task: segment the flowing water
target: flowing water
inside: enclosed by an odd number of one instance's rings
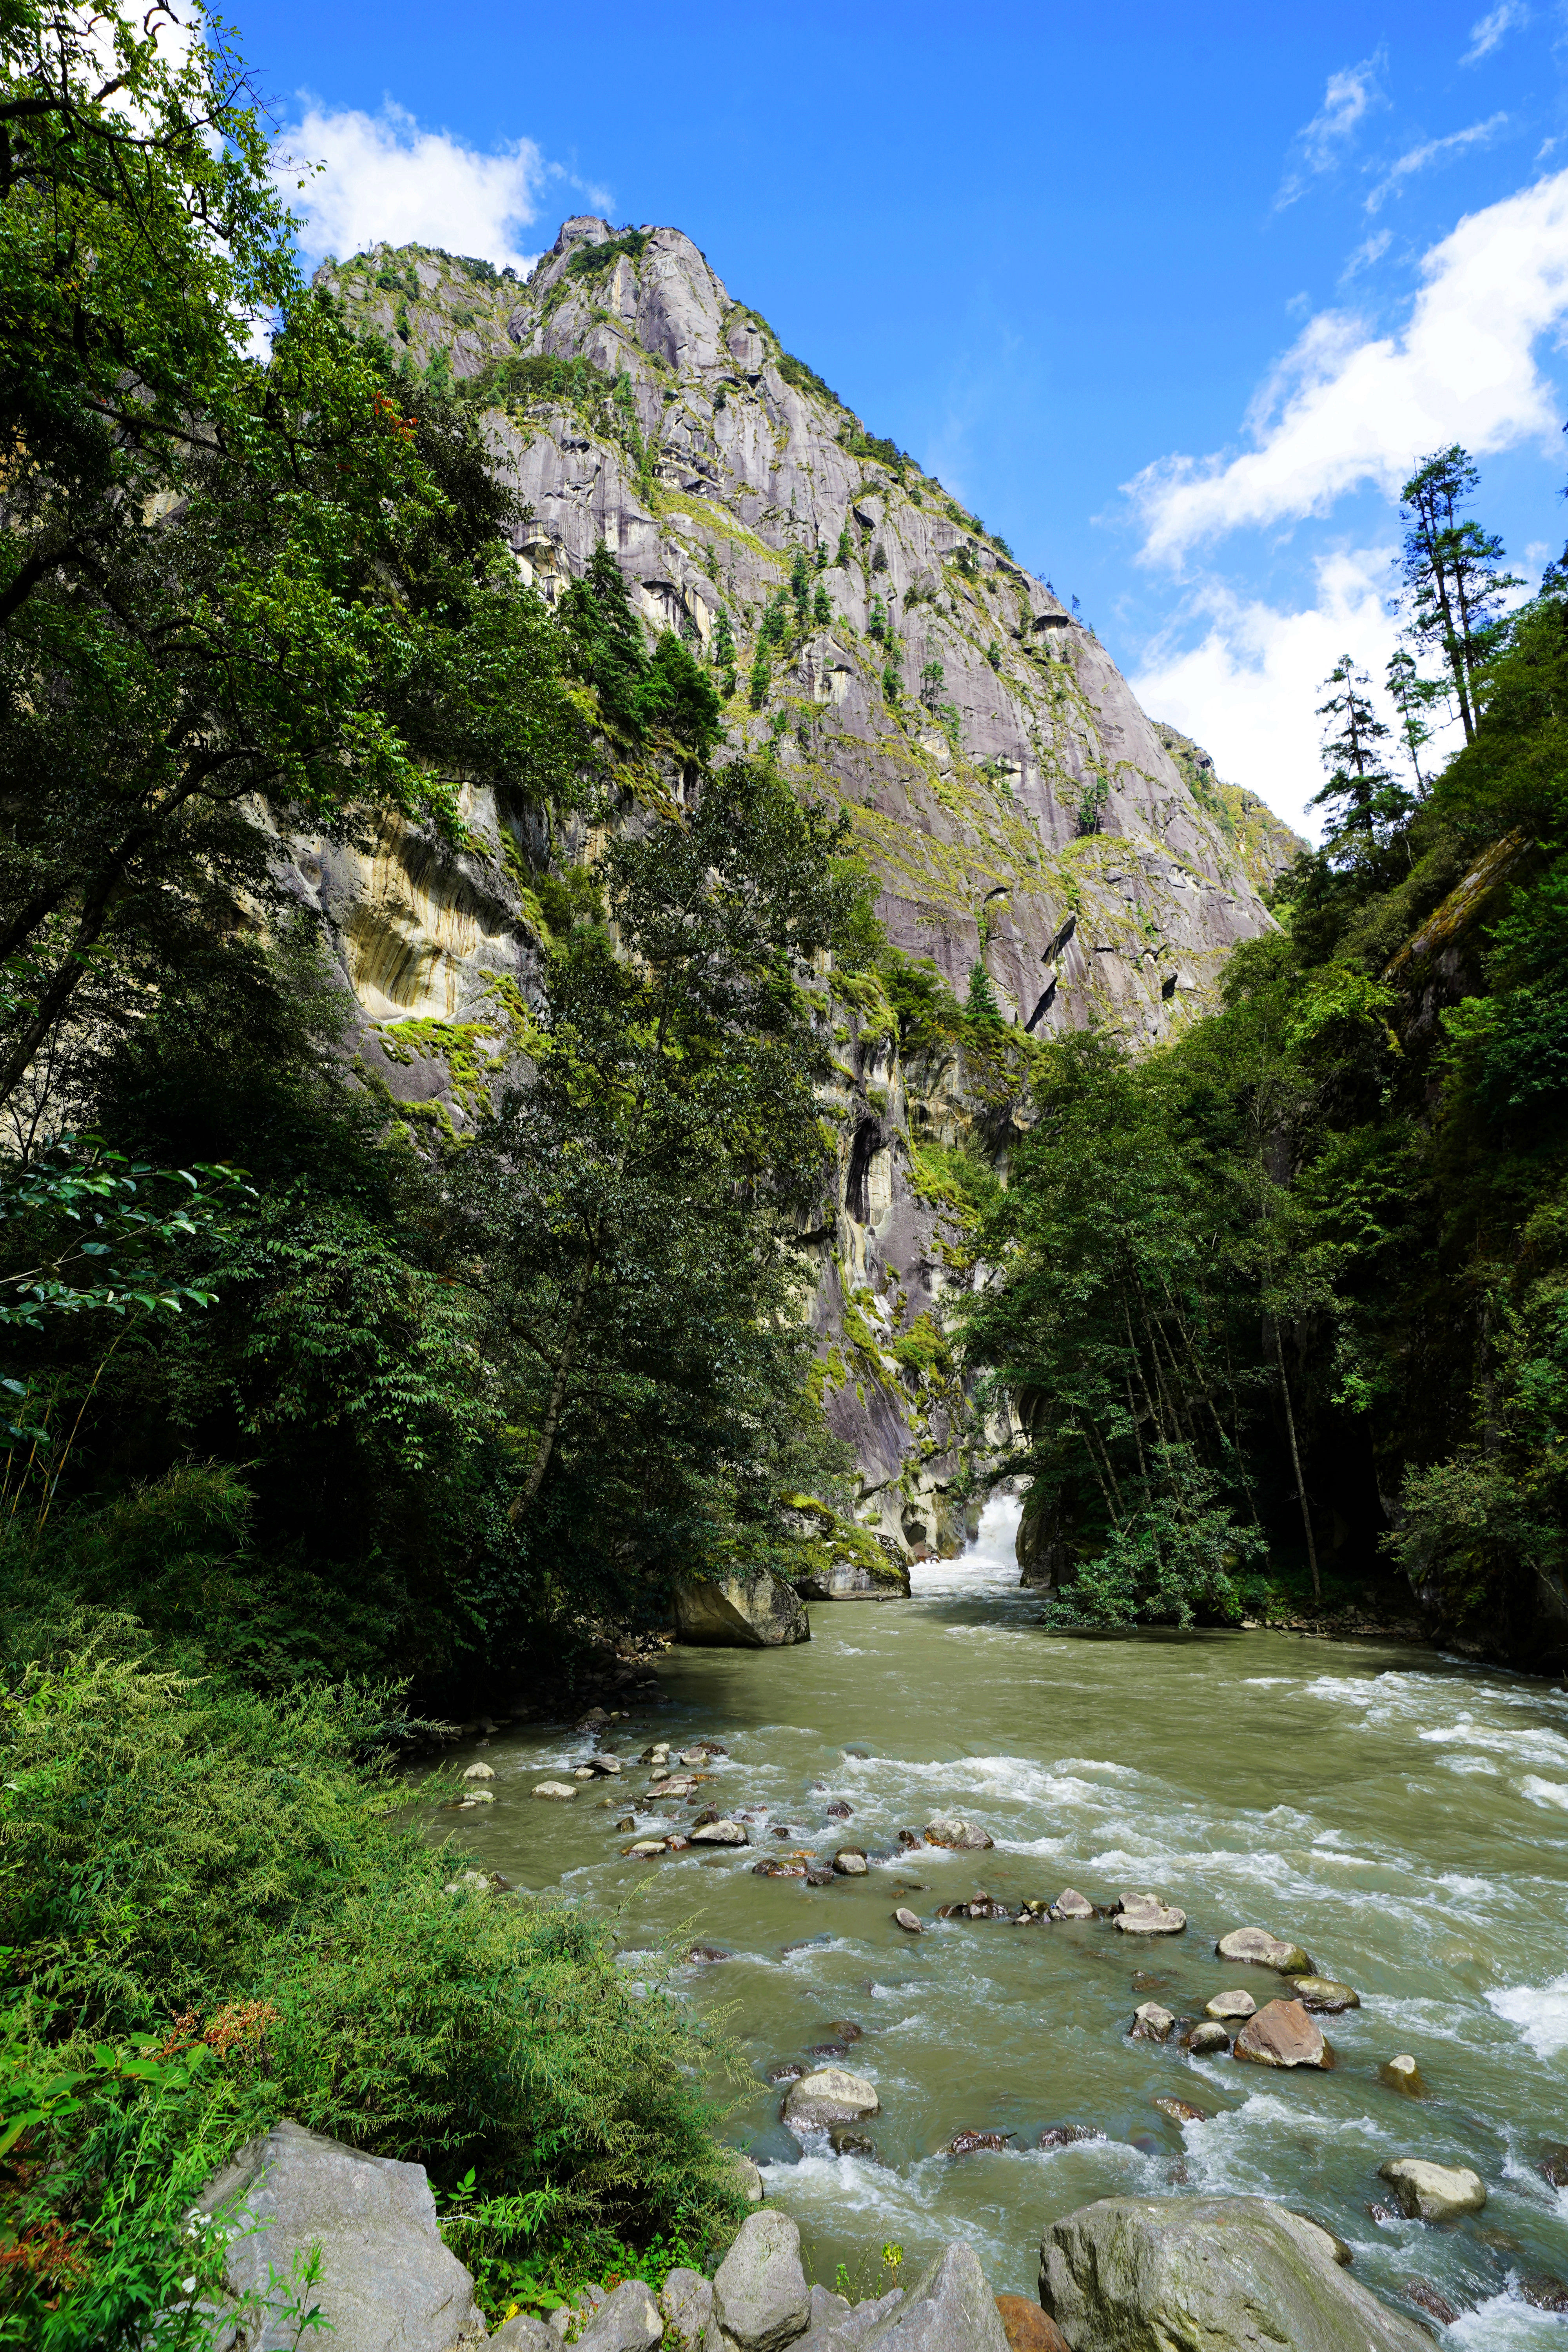
[[[1352,2244],[1357,2275],[1394,2295],[1413,2276],[1434,2284],[1464,2315],[1444,2339],[1469,2348],[1568,2344],[1568,2322],[1522,2299],[1522,2278],[1568,2272],[1568,2201],[1536,2169],[1542,2139],[1568,2140],[1568,1696],[1546,1685],[1400,1647],[1251,1632],[1118,1640],[1049,1635],[1011,1564],[1016,1504],[994,1501],[963,1559],[917,1569],[910,1602],[816,1606],[810,1643],[778,1653],[674,1649],[660,1672],[668,1703],[610,1727],[601,1744],[628,1765],[608,1810],[593,1782],[569,1805],[532,1800],[537,1780],[567,1776],[589,1748],[580,1733],[499,1735],[485,1750],[498,1802],[461,1820],[461,1843],[521,1885],[619,1911],[628,1966],[674,1935],[731,1956],[679,1969],[675,1982],[701,2009],[723,2008],[755,2068],[757,2090],[728,2128],[763,2164],[769,2198],[799,2220],[816,2277],[874,2273],[886,2241],[915,2261],[954,2236],[974,2243],[995,2286],[1033,2294],[1042,2226],[1105,2194],[1265,2193],[1312,2212]],[[1246,1924],[1305,1943],[1320,1970],[1359,1989],[1362,2009],[1323,2021],[1337,2070],[1279,2074],[1127,2039],[1134,2005],[1148,1997],[1184,2015],[1239,1983],[1261,2004],[1283,1988],[1269,1971],[1219,1961],[1215,1938]],[[729,1749],[694,1801],[747,1816],[749,1849],[632,1861],[615,1822],[635,1811],[639,1832],[673,1827],[682,1804],[647,1805],[636,1756],[656,1738],[679,1748],[709,1736]],[[875,2158],[795,2146],[766,2070],[833,2041],[837,2020],[863,2027],[843,2062],[876,2084]],[[1188,1913],[1184,1935],[1134,1942],[1108,1923],[937,1922],[937,1905],[974,1895],[1050,1899],[1069,1884],[1096,1902],[1150,1886]],[[1484,2213],[1445,2231],[1373,2216],[1380,2161],[1403,2154],[1473,2166],[1490,2189]],[[820,1888],[752,1874],[759,1855],[852,1843],[886,1856],[866,1877]],[[989,1831],[994,1852],[897,1853],[896,1832],[954,1812]],[[1429,2095],[1416,2104],[1378,2084],[1379,2063],[1404,2051],[1417,2058]],[[1015,2133],[1003,2152],[944,2153],[962,2130]],[[1091,2126],[1105,2138],[1041,2151],[1043,2128]],[[1174,2094],[1206,2116],[1178,2126],[1151,2104]],[[892,1922],[900,1901],[926,1923],[918,1939]]]

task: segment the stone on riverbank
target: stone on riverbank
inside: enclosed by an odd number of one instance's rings
[[[1390,2311],[1338,2265],[1328,2233],[1266,2200],[1182,2198],[1101,2200],[1052,2224],[1041,2243],[1040,2299],[1073,2347],[1115,2347],[1115,2352],[1260,2352],[1263,2346],[1307,2352],[1431,2352],[1430,2338],[1415,2324]]]
[[[1387,2160],[1378,2168],[1379,2177],[1389,2184],[1405,2218],[1439,2224],[1484,2209],[1488,2191],[1479,2176],[1468,2168],[1446,2167],[1414,2157]]]
[[[806,2074],[792,2085],[784,2105],[784,2121],[795,2132],[826,2128],[832,2124],[860,2121],[879,2112],[879,2100],[872,2084],[841,2067],[827,2066]]]
[[[642,2281],[634,2279],[625,2282],[597,2304],[588,2325],[577,2341],[579,2352],[650,2352],[662,2342],[665,2322],[651,2292]]]
[[[964,1851],[991,1849],[994,1843],[993,1838],[980,1827],[959,1819],[942,1817],[927,1825],[924,1834],[926,1843],[951,1850]]]
[[[1290,1979],[1292,1995],[1311,2013],[1336,2015],[1361,2007],[1360,1994],[1348,1986],[1317,1975],[1297,1975]]]
[[[810,1639],[809,1619],[797,1593],[784,1580],[765,1568],[746,1571],[736,1568],[719,1577],[680,1580],[675,1587],[674,1599],[679,1639],[687,1645],[758,1647],[790,1646]]]
[[[1227,1932],[1215,1944],[1216,1954],[1224,1958],[1268,1967],[1287,1975],[1311,1975],[1314,1971],[1312,1960],[1301,1946],[1278,1938],[1268,1931],[1257,1927],[1243,1927]]]
[[[811,2299],[801,2260],[799,2227],[791,2218],[776,2210],[765,2210],[747,2217],[713,2279],[712,2311],[720,2327],[744,2352],[780,2352],[805,2331],[810,2320]]]
[[[701,2352],[712,2322],[713,2284],[700,2273],[687,2268],[674,2268],[667,2275],[658,2300],[659,2310],[683,2352]]]
[[[551,1780],[534,1786],[532,1793],[536,1799],[556,1801],[574,1801],[578,1791],[573,1784]]]
[[[1244,1990],[1239,1989],[1221,1992],[1205,2003],[1205,2013],[1210,2019],[1244,2021],[1256,2013],[1257,2004],[1252,1996]]]
[[[1122,1895],[1115,1906],[1114,1924],[1117,1929],[1130,1934],[1153,1936],[1172,1935],[1184,1931],[1186,1924],[1186,1913],[1173,1906],[1168,1906],[1153,1893],[1145,1890]]]
[[[258,2298],[243,2320],[247,2342],[272,2342],[262,2313],[289,2300],[295,2259],[321,2248],[321,2278],[312,2293],[330,2327],[334,2352],[447,2352],[459,2336],[481,2337],[483,2327],[469,2273],[439,2239],[433,2195],[423,2166],[371,2156],[286,2121],[248,2145],[204,2189],[195,2209],[231,2231],[225,2255],[224,2285],[228,2298]]]
[[[884,2317],[858,2340],[867,2352],[1007,2352],[1007,2340],[995,2300],[972,2247],[950,2243]],[[827,2341],[844,2342],[843,2322]]]
[[[1005,2294],[994,2297],[1010,2352],[1070,2352],[1066,2340],[1053,2320],[1037,2305],[1021,2296]]]
[[[741,2150],[731,2150],[729,2164],[732,2177],[750,2206],[761,2205],[764,2197],[764,2185],[760,2169],[752,2158]]]
[[[1420,2096],[1425,2095],[1426,2086],[1415,2060],[1410,2053],[1402,2053],[1384,2063],[1379,2071],[1379,2081],[1385,2086],[1408,2096]],[[1568,2182],[1568,2169],[1563,2178]]]
[[[1243,2024],[1233,2043],[1233,2057],[1267,2067],[1283,2069],[1305,2067],[1325,2070],[1333,2067],[1333,2056],[1316,2022],[1298,2000],[1272,2000]]]

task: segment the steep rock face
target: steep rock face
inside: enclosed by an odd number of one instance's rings
[[[736,303],[692,242],[673,227],[620,230],[586,215],[568,221],[525,285],[480,263],[386,247],[320,274],[363,328],[474,390],[493,461],[529,509],[513,540],[520,573],[552,602],[604,539],[617,557],[650,631],[670,627],[712,656],[731,631],[736,668],[725,719],[732,746],[774,752],[799,787],[843,806],[880,885],[879,910],[895,946],[931,963],[961,999],[979,974],[1005,1024],[1040,1036],[1096,1023],[1138,1046],[1170,1037],[1206,1006],[1233,946],[1269,927],[1258,890],[1290,856],[1295,840],[1252,796],[1216,783],[1206,753],[1144,715],[1098,639],[910,457],[872,436],[751,308]],[[826,1107],[840,1136],[838,1190],[811,1235],[823,1265],[816,1307],[828,1416],[860,1462],[863,1520],[913,1554],[957,1549],[964,1523],[950,1499],[967,1417],[940,1334],[942,1290],[973,1278],[972,1205],[944,1171],[943,1152],[977,1142],[997,1165],[1029,1117],[1020,1055],[948,1036],[911,1053],[876,983],[828,976],[836,1071]],[[462,859],[394,830],[367,856],[302,844],[295,859],[300,896],[328,920],[363,1013],[364,1065],[417,1115],[461,1131],[511,1050],[507,1016],[530,992],[540,920],[526,878],[552,849],[490,792],[472,792]],[[792,625],[770,649],[764,617],[782,598]]]

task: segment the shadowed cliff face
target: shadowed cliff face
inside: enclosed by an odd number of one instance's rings
[[[606,540],[652,631],[672,627],[712,658],[731,633],[735,687],[725,717],[734,748],[768,743],[800,786],[843,805],[880,885],[879,911],[898,948],[931,960],[961,999],[979,964],[1005,1022],[1040,1036],[1096,1022],[1139,1047],[1170,1036],[1208,1005],[1231,947],[1270,925],[1258,893],[1298,845],[1256,798],[1218,782],[1199,747],[1146,718],[1097,638],[907,457],[875,438],[721,282],[678,229],[621,231],[586,216],[569,220],[526,284],[442,254],[384,247],[319,274],[353,316],[425,368],[478,383],[492,459],[531,511],[513,546],[521,574],[552,602]],[[960,1205],[944,1189],[932,1148],[979,1141],[998,1160],[1028,1115],[1016,1064],[954,1044],[907,1058],[884,1001],[863,986],[834,993],[838,1193],[816,1228],[828,1413],[860,1459],[865,1514],[900,1545],[951,1549],[962,1532],[944,1497],[958,1464],[963,1399],[937,1341],[943,1287],[974,1278]],[[387,836],[373,862],[308,853],[300,878],[335,930],[365,1019],[365,1058],[405,1100],[422,1096],[461,1127],[498,1043],[496,983],[529,988],[535,937],[516,848],[489,793],[474,793],[466,859],[439,873],[425,844]],[[463,1085],[440,1084],[444,1024],[463,1032]],[[791,620],[786,650],[768,639],[764,615],[782,594]]]

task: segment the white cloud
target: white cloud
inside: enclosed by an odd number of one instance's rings
[[[1382,100],[1375,81],[1384,61],[1381,51],[1353,67],[1341,69],[1328,77],[1322,107],[1300,132],[1302,168],[1288,174],[1276,199],[1276,209],[1284,208],[1305,192],[1308,175],[1321,174],[1333,168],[1363,119]]]
[[[1436,163],[1478,145],[1487,143],[1508,123],[1508,113],[1499,110],[1485,121],[1419,145],[1396,160],[1373,187],[1364,205],[1369,215],[1377,212],[1387,196],[1400,188],[1405,180]]]
[[[354,110],[330,111],[312,102],[274,152],[274,174],[301,224],[300,242],[308,257],[349,256],[383,240],[394,246],[416,241],[527,270],[532,258],[521,248],[518,234],[535,220],[543,184],[561,174],[526,138],[491,154],[468,147],[446,132],[422,130],[414,116],[388,98],[377,117]],[[300,168],[311,163],[323,167],[312,174]]]
[[[1508,31],[1523,26],[1529,22],[1529,11],[1523,0],[1502,0],[1470,28],[1471,47],[1459,61],[1466,66],[1475,64],[1497,47]]]
[[[1385,253],[1393,240],[1393,231],[1384,228],[1370,236],[1352,255],[1341,275],[1341,283],[1346,282],[1362,269],[1374,265]]]
[[[1536,342],[1568,315],[1568,176],[1566,171],[1466,218],[1422,259],[1424,285],[1403,331],[1374,337],[1362,320],[1345,313],[1320,313],[1273,371],[1247,420],[1256,446],[1236,457],[1175,457],[1152,464],[1125,487],[1144,525],[1143,560],[1178,564],[1192,546],[1240,527],[1268,525],[1325,511],[1341,494],[1370,483],[1394,496],[1418,455],[1458,439],[1480,456],[1539,436],[1543,445],[1555,440],[1557,398],[1535,363]]]
[[[1153,716],[1175,724],[1211,751],[1220,774],[1254,791],[1296,829],[1315,839],[1321,835],[1322,812],[1307,808],[1324,779],[1320,756],[1321,684],[1341,656],[1349,651],[1380,688],[1384,667],[1398,640],[1400,619],[1386,609],[1395,548],[1391,544],[1327,554],[1318,562],[1316,603],[1294,613],[1243,597],[1221,583],[1206,583],[1189,599],[1176,626],[1200,619],[1205,631],[1198,644],[1178,649],[1169,629],[1150,646],[1131,681],[1140,702]]]

